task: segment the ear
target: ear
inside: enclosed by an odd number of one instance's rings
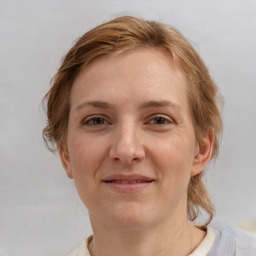
[[[59,144],[58,145],[58,150],[59,154],[62,164],[63,168],[66,170],[67,176],[71,179],[73,179],[73,174],[71,166],[71,164],[68,152],[67,147],[63,147],[63,145]]]
[[[196,148],[196,152],[193,163],[193,167],[191,172],[191,176],[194,176],[202,172],[209,162],[210,162],[212,154],[214,139],[213,134],[213,130],[208,131],[210,132],[204,134],[200,141],[200,143],[197,143]]]

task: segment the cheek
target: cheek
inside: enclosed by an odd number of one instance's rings
[[[95,139],[88,135],[86,136],[78,136],[70,140],[71,142],[69,147],[69,151],[71,162],[72,170],[74,175],[74,179],[83,181],[83,177],[86,177],[86,179],[91,179],[95,176],[103,161],[106,156],[106,142],[103,140]]]
[[[70,139],[69,150],[71,162],[71,166],[73,174],[75,185],[78,193],[81,199],[86,206],[90,208],[90,207],[97,198],[97,190],[99,183],[99,175],[101,168],[103,162],[106,156],[106,143],[100,140],[96,140],[90,137],[82,136],[81,136]]]
[[[170,179],[174,182],[179,182],[177,181],[184,179],[181,177],[186,177],[186,181],[190,176],[190,172],[192,167],[193,159],[193,151],[191,145],[184,140],[183,140],[178,137],[173,137],[172,139],[168,139],[158,140],[154,141],[153,147],[151,147],[151,154],[153,160],[161,172],[161,175]]]
[[[162,140],[154,143],[154,150],[151,151],[151,158],[156,169],[157,176],[159,180],[159,191],[158,200],[160,204],[166,204],[166,202],[169,202],[167,207],[172,211],[180,201],[186,200],[187,191],[188,185],[190,179],[191,163],[191,150],[189,150],[188,145],[182,140],[177,138],[177,139],[167,140],[169,139]]]

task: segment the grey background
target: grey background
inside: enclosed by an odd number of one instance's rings
[[[256,73],[255,69],[256,49],[256,0],[214,0],[157,0],[131,0],[127,1],[115,0],[96,1],[82,0],[22,0],[0,0],[0,184],[0,254],[11,256],[52,256],[65,255],[80,243],[91,232],[87,213],[77,195],[72,181],[67,178],[57,156],[49,153],[42,142],[41,133],[45,123],[45,115],[40,103],[42,97],[49,88],[49,82],[59,66],[60,60],[76,39],[89,29],[100,23],[121,15],[135,15],[164,22],[175,26],[192,42],[207,64],[226,101],[223,114],[225,127],[220,156],[215,165],[208,170],[207,185],[217,208],[216,219],[232,224],[256,218],[256,100]]]

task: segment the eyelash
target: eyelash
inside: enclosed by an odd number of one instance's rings
[[[104,117],[100,116],[93,116],[95,117],[86,118],[86,119],[82,121],[82,125],[91,126],[101,126],[106,124],[110,124]],[[158,125],[160,126],[169,125],[175,122],[170,118],[167,118],[162,115],[155,115],[154,117],[149,120],[148,124]],[[155,123],[154,120],[162,121],[165,123]],[[93,123],[96,121],[101,121],[104,123]],[[153,120],[153,124],[152,122]]]
[[[93,117],[92,117],[88,119],[86,119],[82,121],[82,125],[92,126],[96,126],[103,125],[107,123],[110,123],[106,121],[106,119],[100,116],[95,116]],[[93,122],[96,121],[97,119],[98,121],[101,120],[102,122],[102,119],[104,123],[102,124],[103,123],[98,124],[92,123],[89,122]]]
[[[153,123],[151,124],[162,125],[167,125],[173,123],[173,122],[174,121],[169,118],[167,118],[161,115],[158,115],[154,116],[152,119],[151,118],[149,123],[154,120],[157,120],[158,118],[158,122],[160,120],[165,122],[163,123]]]

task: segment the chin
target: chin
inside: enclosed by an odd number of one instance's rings
[[[112,225],[114,225],[118,228],[126,230],[141,230],[149,226],[154,222],[154,219],[151,213],[152,213],[152,208],[148,210],[148,207],[143,207],[138,203],[137,203],[131,202],[133,203],[128,203],[124,206],[115,207],[110,210],[112,210],[109,217],[112,223]]]

